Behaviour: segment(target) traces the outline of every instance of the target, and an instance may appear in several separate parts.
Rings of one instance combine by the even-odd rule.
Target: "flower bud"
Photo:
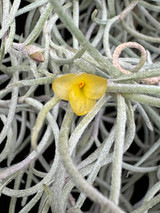
[[[37,62],[44,62],[44,57],[42,53],[43,52],[38,51],[34,53],[29,55],[30,58]]]
[[[42,49],[33,45],[29,45],[25,47],[27,48],[26,49],[29,57],[33,60],[37,62],[44,62],[44,57],[42,53]]]

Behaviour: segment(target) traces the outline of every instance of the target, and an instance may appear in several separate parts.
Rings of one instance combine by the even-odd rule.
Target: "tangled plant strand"
[[[158,0],[124,0],[93,0],[36,0],[32,1],[24,0],[1,0],[0,5],[0,143],[0,203],[4,203],[3,208],[3,213],[24,213],[29,212],[44,213],[110,213],[155,213],[160,212],[160,168],[159,163],[160,149],[160,87],[158,86],[160,78],[159,20],[160,4]]]

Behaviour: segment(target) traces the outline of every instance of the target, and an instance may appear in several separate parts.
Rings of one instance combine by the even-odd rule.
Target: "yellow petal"
[[[86,97],[93,99],[98,99],[105,93],[107,86],[107,80],[106,80],[103,78],[95,75],[83,73],[78,77],[80,78],[85,82],[85,86],[83,88],[84,92]]]
[[[75,81],[78,76],[75,74],[67,74],[65,75],[64,75],[56,79],[52,84],[52,88],[54,92],[59,98],[63,100],[67,100],[68,102],[69,98],[69,93]]]
[[[92,109],[96,103],[96,100],[92,99],[86,97],[82,89],[80,89],[78,85],[75,85],[72,89],[69,94],[69,100],[72,108],[76,115],[77,114],[79,116],[87,114]]]

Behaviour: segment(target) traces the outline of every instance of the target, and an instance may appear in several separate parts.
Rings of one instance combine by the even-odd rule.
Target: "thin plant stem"
[[[66,125],[67,120],[70,120],[70,117],[73,112],[69,109],[67,113],[63,122],[64,122],[63,131],[62,130],[63,134],[61,136],[60,134],[59,143],[59,149],[61,158],[66,169],[68,174],[69,174],[76,185],[76,186],[86,194],[88,195],[90,199],[91,199],[97,203],[99,203],[102,207],[103,208],[107,209],[108,208],[116,212],[123,212],[122,210],[115,205],[108,199],[106,198],[102,195],[95,189],[90,185],[88,183],[78,172],[72,161],[72,160],[69,154],[69,149],[67,141],[66,135],[66,128],[65,123]]]
[[[116,130],[115,141],[113,157],[112,176],[111,187],[110,198],[117,206],[119,202],[119,198],[121,187],[121,180],[122,168],[122,164],[123,150],[125,134],[126,118],[126,108],[124,99],[121,95],[117,95],[117,108],[118,106],[117,113],[117,119]]]

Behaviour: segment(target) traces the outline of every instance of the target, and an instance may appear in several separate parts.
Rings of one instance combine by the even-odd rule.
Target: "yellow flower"
[[[94,106],[96,104],[96,100],[100,98],[105,92],[107,87],[107,80],[98,76],[84,73],[79,75],[73,74],[67,74],[56,79],[52,84],[52,88],[54,92],[59,98],[63,100],[70,101],[71,106],[73,110],[76,114],[80,116],[85,114],[89,112]]]

